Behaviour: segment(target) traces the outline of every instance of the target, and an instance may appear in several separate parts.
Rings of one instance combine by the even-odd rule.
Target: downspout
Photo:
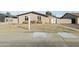
[[[49,24],[51,24],[51,16],[47,16],[49,17]]]

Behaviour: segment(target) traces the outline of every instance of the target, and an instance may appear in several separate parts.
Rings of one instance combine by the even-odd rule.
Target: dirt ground
[[[30,32],[38,31],[45,32],[55,32],[53,33],[60,32],[73,32],[71,33],[77,32],[63,27],[59,26],[59,24],[31,24],[31,28]],[[28,24],[0,24],[0,32],[13,32],[24,31],[29,32],[28,28]]]
[[[59,32],[64,32],[71,33],[76,35],[76,33],[79,37],[79,33],[75,31],[62,27],[56,24],[51,24],[53,25],[49,24],[31,24],[31,30],[28,30],[28,25],[26,24],[5,24],[7,25],[3,24],[0,24],[0,47],[70,47],[68,46],[72,47],[75,46],[79,46],[79,38],[75,39],[69,38],[68,39],[64,38],[57,34]],[[42,33],[44,34],[39,34],[41,33],[35,34],[37,32],[44,32]],[[48,34],[45,34],[43,33],[47,33]]]
[[[51,32],[55,33],[60,32],[66,32],[77,33],[79,32],[77,32],[73,30],[72,30],[59,26],[59,24],[31,24],[31,28],[30,32]],[[11,25],[10,24],[9,29],[16,31],[24,31],[29,32],[28,29],[28,24],[20,24],[18,25]],[[13,27],[14,27],[14,28],[13,29]]]

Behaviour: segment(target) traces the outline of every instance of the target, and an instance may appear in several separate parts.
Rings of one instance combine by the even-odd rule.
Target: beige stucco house
[[[37,23],[46,24],[53,23],[51,24],[55,23],[56,17],[54,16],[48,16],[44,14],[32,11],[32,12],[25,13],[21,14],[18,15],[18,23],[20,24],[24,23],[28,23],[28,22],[29,17],[31,19],[31,23]]]
[[[15,16],[10,15],[0,14],[0,24],[7,24],[18,23],[18,18]]]

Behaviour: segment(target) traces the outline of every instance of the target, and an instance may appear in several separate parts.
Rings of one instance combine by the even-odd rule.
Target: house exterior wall
[[[22,24],[25,20],[25,16],[30,17],[31,21],[33,21],[37,22],[38,21],[37,17],[40,16],[41,16],[41,18],[42,24],[49,23],[49,19],[50,18],[39,15],[31,13],[29,14],[27,14],[18,16],[19,24]]]
[[[12,23],[18,23],[18,19],[17,18],[7,17],[5,19],[5,23],[9,24]]]
[[[71,23],[71,19],[57,19],[57,24],[70,24]]]
[[[51,24],[56,24],[57,18],[53,17],[51,17]]]

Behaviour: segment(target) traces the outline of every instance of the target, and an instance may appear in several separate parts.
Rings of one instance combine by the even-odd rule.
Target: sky
[[[47,9],[48,11],[54,11],[51,13],[56,16],[55,16],[60,17],[65,13],[67,13],[68,11],[79,11],[79,0],[2,0],[0,1],[0,11],[1,11],[1,13],[6,13],[6,11],[10,11],[12,15],[13,14],[13,15],[16,15],[21,13],[24,13],[28,11],[34,10],[34,11],[40,11],[41,9],[42,11],[46,11]],[[41,13],[45,13],[45,12],[41,12]],[[15,11],[15,12],[12,12],[12,11]],[[17,12],[16,11],[17,11]]]
[[[53,13],[51,14],[57,17],[61,17],[66,13],[72,13],[70,12],[74,13],[79,12],[79,11],[50,11]],[[0,13],[4,13],[4,14],[8,12],[9,12],[13,15],[16,15],[28,12],[31,12],[29,11],[0,11]],[[46,11],[35,11],[37,12],[45,14]]]
[[[52,13],[52,15],[59,17],[63,16],[65,13],[73,12],[71,11],[51,11]],[[13,15],[16,15],[28,12],[30,11],[0,11],[0,13],[4,13],[4,14],[8,12],[9,12]],[[45,14],[46,11],[35,11],[37,12]]]
[[[27,12],[27,11],[32,11],[33,9],[34,11],[39,11],[40,13],[45,13],[45,11],[49,10],[48,11],[52,11],[52,14],[58,17],[60,17],[63,16],[65,13],[72,12],[72,11],[76,11],[76,12],[79,11],[79,0],[2,0],[0,1],[0,13],[6,13],[7,10],[13,15],[16,15]],[[41,12],[40,10],[42,10]],[[44,12],[43,12],[44,11]]]

